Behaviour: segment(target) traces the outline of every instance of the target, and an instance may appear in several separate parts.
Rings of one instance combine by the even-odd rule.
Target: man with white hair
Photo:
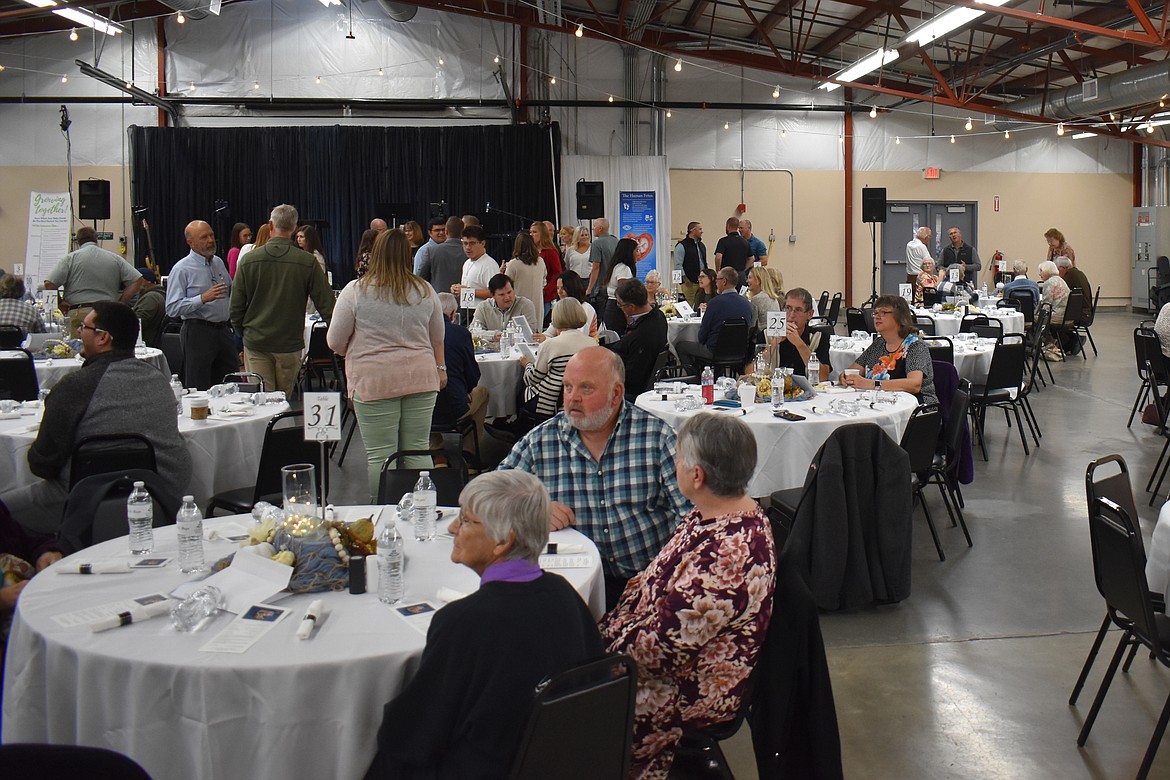
[[[537,560],[548,544],[549,495],[538,479],[520,471],[504,471],[481,475],[469,483],[459,496],[460,513],[447,530],[455,536],[450,560],[468,567],[481,577],[478,590],[448,604],[434,614],[417,672],[397,697],[386,705],[377,739],[378,751],[365,778],[473,778],[506,777],[523,734],[536,686],[544,679],[604,653],[598,628],[585,602],[562,576],[541,570]]]
[[[680,492],[675,474],[675,433],[667,423],[624,400],[624,366],[619,356],[600,346],[579,351],[568,363],[563,376],[564,410],[520,439],[501,464],[499,469],[518,469],[535,475],[546,485],[552,498],[552,528],[558,529],[574,525],[593,540],[601,553],[606,586],[607,608],[615,604],[627,581],[649,563],[672,533],[679,518],[690,511],[690,505]]]
[[[594,237],[590,249],[590,256],[591,270],[587,286],[587,292],[589,296],[593,296],[595,286],[599,279],[603,279],[607,268],[618,243],[618,239],[610,234],[610,224],[608,218],[602,217],[592,221],[592,229]]]
[[[230,297],[230,314],[233,327],[242,335],[246,370],[261,375],[266,390],[279,390],[290,396],[295,387],[304,348],[304,312],[309,298],[327,323],[334,309],[335,298],[325,273],[313,255],[296,247],[290,239],[297,226],[299,215],[294,206],[283,204],[272,209],[269,224],[271,238],[263,246],[253,249],[239,262]]]
[[[928,247],[932,234],[931,230],[924,226],[917,229],[915,236],[906,246],[906,282],[912,285],[916,283],[918,275],[922,272],[921,264],[926,259],[932,259]]]
[[[1038,306],[1041,296],[1041,292],[1038,284],[1027,277],[1028,267],[1024,260],[1018,259],[1013,262],[1013,270],[1014,276],[1013,280],[1004,285],[1002,292],[1003,299],[1007,300],[1011,294],[1031,294],[1033,301],[1033,307]]]

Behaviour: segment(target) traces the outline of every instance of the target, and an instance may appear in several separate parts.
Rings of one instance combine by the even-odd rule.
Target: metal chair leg
[[[1137,780],[1143,780],[1147,778],[1154,759],[1170,719],[1170,696],[1168,696],[1148,746],[1137,776]]]
[[[1111,624],[1110,618],[1107,613],[1099,629],[1068,701],[1070,706],[1074,706],[1087,679],[1088,675]]]
[[[1077,739],[1077,746],[1083,747],[1088,737],[1112,680],[1120,663],[1121,659],[1132,636],[1132,632],[1125,630],[1112,657],[1109,665],[1100,685],[1093,703]]]

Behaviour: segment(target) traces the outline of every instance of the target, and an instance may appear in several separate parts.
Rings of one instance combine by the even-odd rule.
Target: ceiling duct
[[[1001,109],[1048,119],[1068,121],[1080,118],[1095,117],[1108,112],[1156,102],[1170,92],[1170,59],[1096,79],[1096,99],[1086,99],[1086,95],[1093,94],[1080,84],[1052,92],[1045,96],[1036,97],[1001,105]],[[1027,123],[1018,120],[1000,119],[994,124],[999,131],[1015,129]]]
[[[388,0],[377,0],[378,4],[383,10],[389,18],[397,22],[407,22],[412,20],[416,15],[418,10],[418,6],[392,2]]]
[[[161,4],[176,11],[181,11],[189,20],[200,20],[206,18],[209,14],[209,4],[208,0],[160,0]]]

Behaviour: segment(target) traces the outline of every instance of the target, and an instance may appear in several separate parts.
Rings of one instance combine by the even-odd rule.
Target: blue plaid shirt
[[[676,530],[678,522],[694,508],[679,490],[675,472],[675,431],[662,420],[624,401],[616,426],[599,461],[595,461],[563,412],[531,431],[514,446],[499,468],[523,470],[540,478],[554,500],[565,504],[574,510],[577,529],[592,539],[599,549],[606,574],[629,578],[646,567]]]

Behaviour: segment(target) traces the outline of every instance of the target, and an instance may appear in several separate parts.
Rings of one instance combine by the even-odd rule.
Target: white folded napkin
[[[98,561],[96,562],[54,567],[58,574],[78,574],[82,575],[95,574],[112,574],[129,573],[131,570],[128,563],[124,561]]]
[[[168,599],[146,605],[135,605],[128,610],[113,616],[102,618],[90,624],[91,631],[97,633],[133,623],[138,623],[168,613],[175,602]]]
[[[297,638],[302,640],[309,639],[317,622],[324,615],[323,602],[321,599],[314,599],[310,604],[303,619],[296,632]]]
[[[586,550],[585,545],[578,543],[563,543],[550,540],[550,544],[556,544],[556,553],[549,552],[549,554],[555,554],[559,555],[568,554],[583,554]]]

